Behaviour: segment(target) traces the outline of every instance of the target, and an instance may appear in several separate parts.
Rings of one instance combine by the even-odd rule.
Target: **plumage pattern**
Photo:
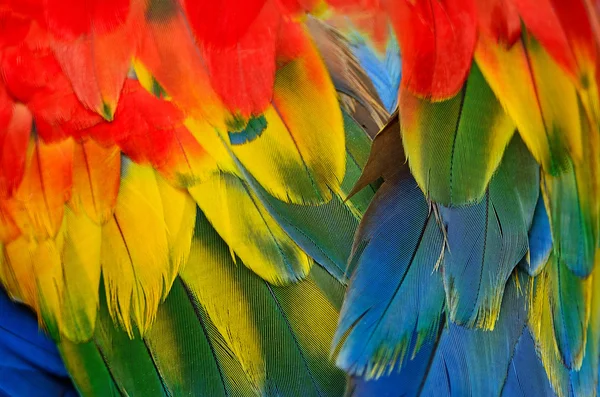
[[[600,235],[600,101],[597,47],[600,42],[600,9],[590,0],[228,0],[219,2],[182,0],[1,0],[0,5],[0,283],[11,298],[32,308],[42,329],[54,339],[77,390],[82,395],[340,396],[403,395],[528,395],[597,395],[600,349],[598,250]],[[0,394],[37,392],[21,373],[31,370],[13,349],[7,366],[15,379],[0,375]],[[51,350],[46,351],[49,362],[35,379],[56,391],[69,388]],[[18,323],[0,320],[0,351],[19,339]]]

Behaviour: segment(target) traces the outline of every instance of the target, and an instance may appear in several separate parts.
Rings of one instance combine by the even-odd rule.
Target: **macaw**
[[[0,395],[167,396],[593,396],[597,395],[600,353],[600,201],[600,103],[599,82],[600,4],[583,0],[0,0],[0,355]]]

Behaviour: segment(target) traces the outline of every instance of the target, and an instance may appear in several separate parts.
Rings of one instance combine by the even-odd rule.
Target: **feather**
[[[358,225],[358,220],[364,212],[373,194],[373,189],[366,190],[349,200],[344,202],[341,197],[335,196],[329,202],[316,206],[304,206],[282,202],[268,194],[252,176],[239,164],[240,169],[249,185],[269,213],[289,236],[310,256],[341,282],[346,283],[346,263],[350,252],[355,231]],[[362,129],[344,113],[346,129],[347,160],[346,173],[342,187],[343,191],[355,183],[365,162],[369,145],[368,137]]]
[[[245,265],[261,277],[272,283],[281,284],[299,280],[306,276],[312,264],[310,259],[294,242],[268,213],[255,195],[242,180],[231,174],[217,174],[209,180],[195,186],[189,190],[192,196],[213,226],[234,252],[241,258]]]
[[[396,109],[397,105],[401,76],[401,62],[398,44],[392,37],[387,44],[385,55],[383,59],[371,48],[367,42],[363,41],[352,43],[352,50],[372,82],[386,110],[391,113]]]
[[[571,165],[565,171],[554,177],[543,173],[542,186],[553,235],[553,251],[556,257],[569,268],[572,272],[581,277],[589,275],[593,268],[596,243],[597,225],[594,219],[594,208],[595,204],[592,199],[590,184],[580,179],[582,171]]]
[[[518,41],[508,48],[498,44],[492,38],[482,34],[479,38],[475,53],[475,59],[477,64],[490,87],[507,113],[514,121],[523,140],[537,161],[541,164],[543,169],[552,174],[559,172],[563,165],[566,152],[563,147],[558,144],[560,142],[551,129],[547,131],[536,90],[535,80],[532,75],[526,50],[522,42]]]
[[[594,395],[596,391],[598,368],[597,354],[593,353],[598,347],[596,316],[589,316],[590,305],[595,309],[598,302],[594,287],[597,280],[595,273],[586,281],[576,278],[551,255],[548,265],[534,280],[531,286],[528,324],[534,338],[537,350],[553,388],[559,397],[574,395]],[[584,358],[578,363],[571,361],[571,364],[580,364],[569,369],[569,363],[563,360],[568,357],[574,360]]]
[[[502,390],[502,396],[510,397],[519,396],[525,397],[544,396],[552,396],[554,393],[548,380],[545,370],[537,356],[534,341],[529,330],[525,327],[514,349],[513,357],[509,366],[506,380]]]
[[[343,121],[336,93],[323,63],[305,31],[298,27],[285,25],[282,30],[288,37],[282,38],[288,46],[295,45],[291,59],[278,69],[275,79],[272,103],[263,114],[266,124],[259,137],[242,145],[231,145],[231,150],[237,158],[261,185],[272,195],[281,200],[298,204],[314,204],[326,201],[331,198],[330,190],[337,191],[344,175],[345,160],[344,155],[345,151]]]
[[[77,388],[79,394],[87,396],[92,395],[100,395],[110,397],[115,397],[120,395],[119,391],[116,385],[109,368],[106,366],[105,357],[103,357],[94,342],[78,343],[74,343],[66,339],[60,341],[59,348],[64,364],[69,372]]]
[[[548,276],[550,280],[550,289],[548,293],[556,341],[564,364],[570,369],[579,369],[582,363],[587,335],[587,331],[590,314],[590,299],[591,295],[590,280],[582,280],[569,271],[564,264],[555,258],[550,258],[549,263]]]
[[[386,382],[389,386],[385,391],[394,390],[393,395],[429,396],[440,395],[445,396],[462,395],[468,396],[501,395],[515,389],[515,369],[524,368],[528,380],[537,379],[545,381],[543,369],[537,360],[526,325],[526,298],[520,292],[517,279],[513,277],[507,284],[507,290],[503,297],[502,310],[495,329],[491,331],[464,328],[453,323],[440,324],[436,339],[426,342],[416,355],[405,361],[399,373],[395,372],[376,380],[354,379],[355,390],[350,396],[357,397],[386,394],[373,393],[379,382]],[[548,395],[542,392],[549,390],[549,384],[536,383],[531,395]]]
[[[544,0],[540,2],[528,0],[514,0],[523,21],[528,29],[541,43],[561,67],[570,74],[577,84],[586,85],[585,81],[593,78],[597,50],[584,0],[577,0],[568,4],[555,0]]]
[[[387,124],[382,128],[373,141],[368,159],[364,166],[360,177],[352,189],[348,194],[348,197],[352,197],[368,185],[373,183],[380,178],[386,180],[394,176],[398,171],[398,165],[406,162],[400,134],[400,124],[397,111],[391,117]]]
[[[196,140],[184,124],[185,118],[181,111],[171,102],[158,98],[144,89],[138,81],[128,79],[125,84],[114,121],[97,125],[86,132],[104,146],[117,144],[126,155],[134,161],[140,163],[149,163],[165,177],[171,184],[186,187],[194,184],[206,177],[216,169],[215,161]]]
[[[198,41],[213,87],[223,100],[225,106],[235,114],[245,117],[258,114],[265,110],[272,98],[276,66],[275,60],[278,34],[281,28],[281,15],[276,3],[262,1],[262,6],[254,17],[252,13],[248,15],[242,14],[239,9],[239,3],[235,8],[225,5],[211,7],[209,2],[197,2],[185,1],[192,29]],[[211,26],[216,30],[222,30],[226,35],[241,18],[250,18],[250,23],[246,30],[241,32],[234,45],[220,42],[224,37],[213,36],[215,31],[207,31],[207,27]],[[217,11],[219,16],[208,19],[211,12]],[[201,17],[204,26],[196,25]],[[228,25],[224,31],[221,26],[214,25]]]
[[[600,305],[600,291],[598,288],[600,282],[598,266],[596,266],[591,276],[592,280],[589,282],[588,287],[591,291],[590,314],[590,318],[588,326],[584,355],[581,367],[577,370],[570,370],[570,378],[574,395],[588,396],[597,393],[598,382],[600,363],[599,364],[600,340],[600,322],[599,318],[596,314]]]
[[[0,364],[0,395],[12,396],[48,394],[75,397],[76,393],[70,381],[55,345],[48,336],[40,332],[35,314],[23,306],[11,301],[4,291],[0,289],[0,353],[2,360]]]
[[[117,0],[112,2],[111,7],[102,11],[98,4],[87,8],[74,6],[70,9],[73,15],[67,15],[71,23],[85,21],[90,24],[83,29],[78,29],[66,35],[64,31],[57,31],[60,25],[64,26],[66,21],[55,14],[51,4],[47,4],[49,25],[55,36],[52,46],[57,59],[66,75],[69,79],[78,98],[87,108],[96,112],[107,120],[112,120],[122,88],[130,66],[130,62],[139,40],[139,27],[143,11],[143,1],[125,1]],[[85,15],[86,11],[93,15]],[[80,11],[83,15],[76,15]],[[120,2],[120,7],[115,4]],[[111,17],[116,20],[110,21]],[[113,45],[118,42],[118,46]]]
[[[74,144],[73,165],[73,180],[72,195],[68,205],[77,213],[83,212],[95,222],[101,224],[106,223],[113,214],[119,189],[121,157],[117,146],[103,147],[91,139],[81,143]]]
[[[252,395],[256,392],[243,370],[239,361],[208,316],[206,311],[195,298],[187,285],[179,278],[175,283],[167,299],[158,311],[156,323],[147,334],[145,341],[162,378],[171,395],[202,395],[211,396]]]
[[[230,349],[239,360],[249,380],[260,395],[338,395],[343,389],[343,373],[331,365],[327,359],[327,348],[331,342],[343,291],[340,284],[328,282],[332,278],[316,265],[306,281],[281,288],[272,286],[255,276],[244,267],[235,265],[228,254],[226,246],[210,226],[203,215],[199,213],[190,259],[182,275],[183,280],[210,318]],[[307,310],[311,311],[311,316],[304,316]],[[335,297],[332,303],[330,296]],[[217,278],[220,282],[214,283]]]
[[[134,324],[143,335],[154,319],[159,302],[168,294],[170,267],[167,234],[167,225],[164,218],[163,206],[154,171],[150,167],[138,165],[123,157],[121,161],[121,183],[113,217],[102,228],[102,243],[101,256],[102,272],[105,285],[109,310],[113,319],[122,325],[129,335],[133,335]]]
[[[344,36],[331,27],[317,19],[309,17],[306,21],[306,25],[317,48],[323,59],[336,90],[355,99],[367,112],[372,120],[378,125],[383,124],[388,115],[388,110],[384,108],[377,90],[373,83],[373,77],[367,74],[366,64],[356,57],[354,49]],[[397,90],[392,96],[397,97]]]
[[[154,0],[149,3],[142,32],[141,44],[134,61],[144,66],[164,90],[183,111],[186,115],[203,120],[214,126],[219,126],[224,129],[224,123],[226,111],[221,100],[211,86],[209,77],[179,4],[173,0]]]
[[[530,276],[535,277],[540,273],[547,263],[551,253],[553,244],[550,224],[544,203],[542,195],[540,195],[536,206],[531,227],[529,231],[529,252],[527,260],[522,260],[520,264],[523,270],[527,271]]]
[[[549,142],[557,147],[565,147],[573,160],[577,162],[581,161],[583,156],[583,148],[579,102],[575,85],[570,77],[550,56],[546,50],[532,37],[524,33],[524,42],[532,75],[534,79],[536,92],[540,108],[542,112],[544,123],[550,139],[557,142]],[[557,96],[561,98],[560,102],[556,101]]]
[[[401,364],[407,354],[415,354],[424,342],[435,337],[444,303],[444,291],[440,274],[436,273],[436,267],[441,259],[444,245],[442,232],[437,223],[433,212],[429,211],[426,201],[411,177],[401,172],[396,177],[386,181],[378,191],[357,232],[349,269],[352,276],[334,341],[334,347],[339,350],[335,363],[349,373],[369,378],[380,376],[386,371],[392,371],[396,365]]]
[[[66,228],[64,245],[61,254],[62,264],[61,268],[62,276],[59,281],[64,285],[61,297],[61,313],[60,330],[63,335],[73,342],[80,342],[89,340],[93,335],[95,327],[98,307],[98,298],[101,270],[100,255],[101,251],[102,231],[101,226],[92,221],[85,213],[78,214],[66,208],[65,213]]]
[[[1,114],[0,117],[0,198],[8,197],[12,195],[19,185],[24,175],[27,156],[26,154],[30,139],[30,134],[32,127],[32,116],[27,107],[21,104],[1,103],[2,111],[8,109],[5,120]],[[0,86],[0,97],[6,94]]]
[[[68,139],[59,143],[47,144],[35,136],[30,142],[27,156],[27,160],[24,177],[9,205],[11,214],[20,230],[29,236],[34,236],[40,239],[55,238],[62,224],[65,202],[70,198],[72,181],[73,140]]]
[[[486,187],[501,161],[504,150],[510,141],[515,129],[514,123],[505,113],[502,107],[487,84],[477,65],[473,65],[464,90],[449,100],[435,103],[417,98],[405,89],[400,92],[400,115],[403,143],[413,175],[428,197],[442,205],[462,205],[479,201],[485,193]]]
[[[466,0],[449,0],[442,2],[428,0],[411,4],[403,1],[387,3],[387,10],[399,42],[403,60],[402,87],[420,98],[430,98],[437,101],[452,97],[459,92],[468,74],[476,41],[476,15],[474,2]]]
[[[161,198],[162,205],[167,234],[167,240],[169,248],[169,255],[170,267],[166,287],[167,292],[177,276],[187,261],[189,255],[195,220],[196,204],[187,191],[174,187],[157,174],[156,178],[158,190]]]
[[[342,295],[341,285],[316,266],[310,279],[290,288],[271,287],[243,267],[233,265],[226,247],[200,212],[192,252],[182,279],[177,278],[168,297],[158,310],[155,322],[142,339],[137,336],[132,339],[122,330],[113,326],[105,299],[101,297],[98,326],[93,341],[82,344],[61,340],[59,346],[67,367],[75,373],[74,380],[81,395],[206,395],[217,396],[240,395],[307,395],[334,396],[340,394],[344,384],[343,374],[327,361],[326,352],[334,329],[336,313],[341,303]],[[263,373],[256,374],[265,380],[261,388],[243,365],[249,361],[248,351],[254,350],[265,351]],[[252,320],[260,337],[240,346],[248,337],[249,329],[244,327],[244,319],[261,317],[261,321]],[[241,305],[248,307],[248,311],[241,310],[238,317],[228,311]],[[215,272],[222,276],[221,283],[214,284],[209,276]],[[302,314],[309,308],[316,316],[310,320]],[[281,356],[298,358],[281,364]],[[227,305],[227,299],[235,299],[236,305]],[[136,365],[127,365],[128,360],[135,360]],[[87,371],[77,371],[83,364]],[[311,382],[310,374],[314,374],[315,383]],[[93,378],[85,373],[94,373]]]
[[[498,317],[506,282],[514,268],[526,253],[528,246],[528,233],[539,194],[538,184],[539,174],[537,165],[520,139],[516,135],[507,149],[501,165],[491,182],[488,190],[482,201],[469,207],[445,209],[442,214],[448,226],[448,253],[444,265],[444,279],[450,318],[455,322],[462,325],[493,329]]]
[[[39,306],[35,276],[33,271],[32,254],[37,247],[35,242],[30,241],[24,236],[19,237],[4,246],[5,261],[4,278],[10,281],[4,286],[10,288],[9,293],[13,299],[17,299],[21,302],[26,304],[35,310],[39,310]]]
[[[445,330],[438,343],[425,379],[421,382],[422,388],[421,393],[425,395],[439,394],[446,395],[499,395],[506,380],[515,348],[524,330],[526,318],[524,300],[519,294],[514,278],[507,285],[507,289],[503,301],[503,309],[494,330],[490,331],[463,328],[451,323]]]

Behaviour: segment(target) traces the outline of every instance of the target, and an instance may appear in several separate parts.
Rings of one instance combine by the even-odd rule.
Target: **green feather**
[[[444,205],[462,205],[480,200],[493,174],[500,163],[504,150],[515,131],[515,124],[506,114],[482,75],[477,65],[473,64],[465,88],[454,97],[442,102],[431,102],[414,97],[406,91],[401,94],[400,116],[404,146],[411,169],[419,185],[430,199]]]

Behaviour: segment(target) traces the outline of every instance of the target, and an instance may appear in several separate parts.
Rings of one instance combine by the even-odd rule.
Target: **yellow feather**
[[[239,292],[242,288],[238,277],[227,251],[215,244],[220,238],[213,232],[212,240],[207,233],[199,238],[194,238],[188,263],[181,275],[184,281],[207,312],[211,320],[225,340],[248,375],[253,384],[261,388],[265,381],[266,373],[266,365],[259,330],[252,312],[252,301]]]
[[[101,270],[100,261],[101,239],[101,226],[94,222],[84,213],[77,214],[67,208],[65,212],[66,222],[66,231],[65,242],[62,254],[63,266],[64,289],[62,299],[62,312],[61,333],[74,342],[82,342],[88,340],[93,336],[97,315],[99,286]]]
[[[488,83],[507,112],[514,120],[524,141],[534,157],[547,171],[552,172],[554,165],[544,123],[537,99],[535,88],[524,47],[520,40],[508,50],[481,35],[475,53],[475,59]]]
[[[142,334],[146,331],[153,321],[161,298],[165,296],[169,278],[169,251],[167,237],[167,226],[164,220],[164,212],[154,170],[150,167],[138,165],[123,157],[121,183],[114,215],[102,228],[102,239],[101,260],[103,276],[107,293],[107,300],[111,316],[122,324],[129,335],[133,337],[134,323]]]
[[[205,182],[199,184],[188,190],[213,226],[229,246],[242,259],[243,263],[265,280],[277,284],[281,284],[302,279],[309,271],[313,261],[305,254],[283,230],[262,205],[259,200],[239,178],[229,174],[219,174]]]
[[[276,75],[273,97],[273,104],[264,113],[267,125],[258,138],[249,142],[231,146],[233,152],[247,169],[270,194],[284,201],[295,203],[318,203],[331,199],[331,190],[338,192],[345,170],[345,136],[341,111],[335,90],[327,74],[324,64],[311,44],[306,46],[306,53],[300,58],[290,62],[279,69]]]
[[[526,42],[528,56],[535,82],[535,86],[547,133],[551,139],[555,139],[568,147],[572,159],[576,162],[581,161],[583,157],[583,146],[579,106],[576,88],[571,77],[556,63],[542,46],[529,36]]]
[[[59,329],[62,322],[62,300],[64,288],[63,270],[61,258],[61,254],[64,244],[64,235],[65,221],[55,240],[48,239],[39,243],[32,257],[34,273],[30,276],[35,277],[36,282],[39,306],[41,316],[46,327],[50,334],[56,337],[59,335]]]
[[[30,306],[37,311],[39,309],[37,291],[34,272],[33,255],[37,247],[37,242],[22,236],[6,244],[5,248],[7,271],[14,282],[15,288],[11,293],[21,301]]]
[[[185,120],[184,124],[200,144],[210,155],[215,161],[215,163],[212,168],[216,171],[220,170],[223,171],[238,174],[237,166],[235,164],[225,145],[219,136],[215,128],[205,120],[193,118],[190,117]]]
[[[160,194],[163,206],[165,224],[167,228],[167,239],[169,247],[170,261],[170,272],[168,278],[168,286],[165,292],[168,292],[177,275],[187,261],[189,255],[191,242],[194,229],[196,214],[196,204],[188,192],[174,187],[157,174],[156,176],[158,189]]]

